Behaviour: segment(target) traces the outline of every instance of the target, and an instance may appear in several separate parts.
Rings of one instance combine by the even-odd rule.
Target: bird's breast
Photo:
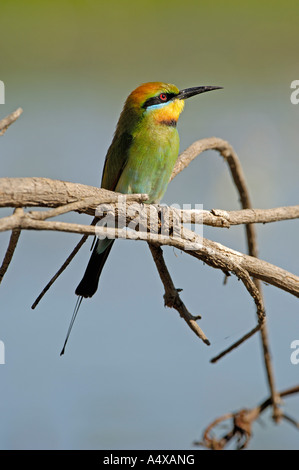
[[[179,137],[176,128],[172,126],[161,125],[157,128],[149,127],[140,131],[134,136],[130,149],[127,163],[121,175],[115,190],[124,193],[144,193],[149,195],[149,203],[158,202],[163,196],[165,192],[175,163],[178,155],[179,147]]]

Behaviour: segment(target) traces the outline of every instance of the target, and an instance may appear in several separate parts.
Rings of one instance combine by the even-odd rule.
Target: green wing
[[[116,187],[120,177],[127,163],[129,154],[129,150],[133,139],[132,135],[127,132],[124,132],[119,135],[116,134],[108,150],[105,161],[104,166],[102,177],[101,187],[108,190],[114,191]]]

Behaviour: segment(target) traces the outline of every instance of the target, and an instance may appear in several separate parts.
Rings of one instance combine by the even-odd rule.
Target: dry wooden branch
[[[149,241],[158,245],[169,245],[184,251],[190,255],[199,259],[213,268],[220,269],[224,272],[231,272],[242,278],[242,270],[246,271],[250,275],[267,283],[284,290],[295,296],[299,297],[299,277],[285,270],[260,259],[246,255],[223,245],[204,238],[185,228],[182,228],[180,236],[172,236],[149,233],[145,230],[143,231],[128,231],[123,229],[88,226],[80,224],[43,220],[45,216],[41,212],[41,220],[39,220],[39,212],[25,212],[20,214],[18,213],[0,219],[0,231],[9,230],[41,230],[62,231],[66,232],[90,235],[107,236],[111,238],[124,238]],[[140,216],[144,211],[147,215],[148,206],[140,206]],[[131,222],[133,216],[128,216],[128,222]],[[155,206],[149,207],[157,211]],[[167,207],[163,206],[164,212]],[[118,212],[119,217],[122,212]]]
[[[239,448],[244,448],[250,440],[252,423],[265,408],[271,405],[273,409],[273,417],[277,421],[283,418],[298,425],[293,419],[280,413],[279,403],[282,396],[298,392],[299,388],[280,393],[276,391],[269,349],[261,284],[264,281],[299,297],[299,277],[259,259],[254,224],[299,218],[299,206],[268,209],[252,209],[249,194],[240,162],[234,150],[228,142],[216,137],[195,142],[179,156],[170,180],[180,173],[193,159],[206,150],[217,150],[228,164],[232,178],[239,193],[242,211],[213,210],[209,211],[180,211],[164,207],[160,209],[151,205],[144,208],[139,204],[138,214],[144,212],[140,232],[118,228],[114,229],[94,226],[99,218],[94,218],[91,226],[46,220],[71,211],[94,215],[99,204],[110,203],[109,211],[119,216],[118,200],[119,195],[102,189],[43,178],[0,178],[0,207],[16,207],[14,214],[0,220],[0,231],[12,230],[12,235],[0,271],[0,283],[11,261],[21,230],[52,230],[85,234],[64,264],[47,285],[32,307],[33,308],[73,258],[89,234],[104,235],[113,238],[127,238],[147,241],[165,290],[164,298],[165,305],[176,309],[195,333],[208,345],[208,340],[196,322],[199,317],[192,316],[181,300],[168,271],[160,247],[164,245],[173,246],[203,261],[214,268],[222,270],[227,276],[231,272],[240,279],[255,302],[258,321],[258,325],[242,338],[211,361],[215,362],[255,333],[260,330],[264,354],[264,360],[270,391],[270,398],[253,410],[245,410],[219,418],[209,426],[204,437],[205,445],[211,448],[222,448],[234,437],[239,438]],[[177,220],[185,222],[186,215],[190,223],[203,223],[209,225],[228,228],[232,225],[245,224],[248,249],[248,255],[237,252],[220,244],[200,237],[180,224],[178,229]],[[209,433],[220,422],[233,417],[233,429],[218,441],[211,439]],[[13,113],[0,121],[0,136],[23,113],[20,108]],[[147,218],[153,211],[158,213],[158,230],[153,233],[148,231]],[[131,209],[134,201],[141,203],[147,199],[147,195],[126,195],[126,209]],[[53,208],[47,211],[26,213],[20,208],[29,206]],[[168,214],[168,229],[171,236],[163,234],[163,219]],[[133,220],[127,213],[124,218],[126,226]]]
[[[13,229],[11,235],[8,247],[3,260],[2,264],[0,268],[0,285],[1,283],[3,278],[8,268],[13,256],[14,252],[16,248],[17,244],[21,231],[18,229]],[[23,208],[19,208],[15,209],[14,213],[18,215],[23,212]]]
[[[89,213],[91,207],[95,207],[97,203],[109,202],[109,210],[128,224],[135,216],[136,212],[147,222],[154,211],[159,218],[159,226],[161,227],[161,215],[157,206],[143,205],[131,202],[131,199],[142,199],[142,196],[130,196],[128,205],[119,205],[115,204],[116,194],[94,188],[96,193],[95,198],[87,194],[86,187],[76,184],[77,198],[74,202],[64,198],[64,206],[58,204],[57,195],[60,191],[67,190],[70,195],[74,185],[70,183],[54,181],[55,192],[51,187],[51,180],[25,178],[26,193],[23,199],[19,197],[20,189],[20,180],[0,179],[0,202],[2,206],[13,205],[20,199],[25,206],[30,200],[44,207],[45,199],[50,207],[59,207],[43,212],[16,213],[0,220],[0,231],[7,230],[19,231],[25,229],[62,231],[86,234],[64,264],[47,285],[32,306],[34,308],[45,293],[69,263],[89,234],[100,234],[103,229],[85,225],[45,220],[72,210]],[[294,295],[299,296],[299,279],[294,275],[261,260],[244,255],[221,245],[200,237],[184,228],[180,233],[180,238],[150,234],[152,243],[159,245],[170,245],[184,250],[189,254],[198,258],[214,268],[233,273],[239,277],[256,303],[259,320],[259,324],[240,340],[228,349],[232,350],[259,330],[264,320],[264,311],[261,299],[249,276],[253,276],[275,286],[283,289]],[[219,226],[219,212],[224,220],[237,223],[242,219],[242,211],[233,211],[232,216],[226,214],[222,211],[213,211],[217,215],[204,212],[208,218],[207,223],[211,223],[211,215],[217,219],[216,225]],[[297,205],[291,209],[289,214],[286,208],[271,210],[271,215],[267,210],[265,220],[273,220],[275,213],[280,219],[294,217],[297,213]],[[165,221],[181,217],[184,212],[163,206],[161,212]],[[105,229],[105,233],[112,237],[132,238],[132,232]],[[264,221],[262,211],[245,211],[244,220],[257,220]],[[151,227],[146,225],[143,232],[135,232],[134,239],[148,240],[148,232]],[[196,334],[203,338],[203,334],[193,319],[187,322]],[[3,188],[10,188],[6,200],[1,189]],[[180,315],[185,308],[185,320],[189,313],[182,303]],[[77,193],[81,191],[86,196],[83,200]],[[222,353],[212,360],[214,362],[225,354]],[[162,275],[157,264],[158,272]],[[220,226],[225,226],[222,221]]]
[[[119,194],[99,188],[79,184],[44,178],[0,178],[0,207],[43,207],[58,208],[57,212],[45,211],[42,216],[40,211],[34,216],[40,218],[50,218],[71,211],[93,215],[99,204],[108,203],[117,210]],[[195,210],[180,210],[171,207],[171,211],[191,223],[200,223],[211,226],[228,228],[233,225],[275,222],[299,218],[299,205],[294,206],[282,207],[267,209],[248,209],[236,211],[227,211],[216,209],[199,211]],[[142,202],[147,200],[147,195],[126,195],[127,202],[137,201]],[[152,210],[145,206],[144,210]]]
[[[243,209],[250,209],[252,206],[243,171],[237,155],[231,145],[226,141],[216,138],[203,139],[194,143],[180,155],[171,177],[172,178],[189,165],[192,160],[205,150],[216,150],[228,163],[232,178],[239,193],[241,205]],[[280,417],[280,411],[278,407],[279,401],[275,389],[273,368],[270,357],[270,350],[266,322],[264,322],[260,330],[264,355],[264,361],[273,404],[273,417],[275,421],[279,421]],[[248,252],[251,256],[258,257],[258,253],[256,232],[253,224],[245,224]],[[259,279],[255,278],[253,280],[259,292],[262,300],[262,287]],[[219,355],[221,357],[233,349],[234,345]],[[240,344],[240,341],[236,343]]]
[[[60,208],[57,212],[45,211],[43,218],[49,218],[71,211],[93,215],[99,204],[106,203],[117,209],[119,194],[98,188],[75,183],[32,177],[34,178],[0,178],[0,207],[41,207]],[[299,205],[280,207],[268,209],[248,209],[236,211],[229,211],[217,209],[208,210],[180,210],[171,206],[173,212],[191,223],[199,223],[216,227],[229,227],[235,225],[259,223],[263,224],[273,222],[295,219],[299,217]],[[142,202],[147,200],[147,195],[126,195],[126,202],[132,202],[137,201]],[[151,210],[145,206],[144,210]],[[35,216],[41,218],[41,214]]]
[[[42,207],[55,208],[72,203],[78,203],[78,206],[72,206],[71,210],[86,213],[94,216],[95,211],[98,205],[102,203],[112,203],[118,201],[119,194],[100,188],[93,187],[80,184],[45,178],[34,178],[0,178],[0,207]],[[147,195],[141,195],[133,194],[127,196],[129,201],[137,201],[142,202],[148,199]],[[92,197],[94,202],[92,203]]]
[[[181,317],[185,320],[189,327],[194,331],[197,336],[201,339],[208,345],[210,345],[209,341],[201,329],[196,322],[196,321],[202,317],[200,315],[194,316],[187,310],[179,295],[179,289],[176,289],[174,285],[164,260],[162,249],[159,247],[149,243],[149,247],[151,252],[160,276],[162,282],[164,286],[165,292],[164,296],[165,306],[176,309],[179,313]]]
[[[207,225],[218,226],[228,226],[244,224],[262,223],[263,224],[299,218],[299,205],[295,205],[297,206],[280,207],[268,209],[246,209],[238,211],[227,211],[212,209],[209,214],[211,215],[210,224],[208,222],[208,216],[204,223]],[[218,225],[216,221],[219,217],[220,221]]]
[[[19,118],[23,111],[22,108],[19,108],[13,112],[6,117],[1,120],[0,121],[0,136],[4,134],[10,125],[16,121]]]
[[[252,427],[254,423],[268,407],[273,405],[272,397],[269,397],[259,405],[251,409],[242,409],[237,412],[226,414],[212,422],[206,429],[203,434],[203,440],[194,442],[194,445],[202,446],[214,450],[222,450],[235,439],[236,443],[236,448],[239,450],[246,448],[248,445],[252,436]],[[278,400],[288,396],[299,393],[299,386],[296,386],[277,393]],[[230,427],[229,431],[220,437],[216,438],[216,432],[219,425],[223,426],[226,421]],[[293,418],[281,413],[280,418],[285,420],[293,425],[298,429],[299,423]]]
[[[248,334],[231,347],[230,350],[238,346],[244,340],[256,333],[262,324],[264,316],[263,306],[257,290],[251,280],[249,274],[261,278],[269,283],[288,291],[294,295],[299,296],[299,279],[291,274],[262,261],[262,260],[249,257],[216,243],[198,236],[184,228],[181,232],[181,239],[165,237],[158,234],[150,234],[152,243],[159,245],[170,245],[182,249],[213,267],[228,272],[232,272],[240,278],[256,303],[259,315],[259,324]],[[89,203],[95,204],[90,196],[85,199],[69,203],[49,211],[22,213],[17,212],[0,220],[0,230],[20,230],[25,229],[65,231],[76,233],[85,233],[85,236],[64,264],[47,285],[31,307],[34,308],[60,274],[65,268],[86,239],[88,234],[98,234],[102,231],[112,237],[133,238],[133,233],[120,230],[113,231],[92,226],[45,220],[71,210],[89,211]],[[136,203],[129,203],[128,208],[134,208],[132,217],[129,210],[123,214],[120,209],[124,209],[123,203],[119,208],[113,201],[114,194],[104,195],[108,200],[114,203],[109,205],[111,211],[117,209],[115,214],[123,220],[127,217],[126,222],[129,223],[135,215],[137,209],[142,219],[149,221],[148,216],[154,211],[159,215],[159,207],[146,205],[141,206]],[[185,319],[192,330],[208,344],[207,338],[196,323],[196,318],[191,315],[179,298],[178,293],[173,305]],[[151,226],[145,226],[143,232],[135,232],[134,239],[147,240],[149,235],[147,231]],[[171,220],[171,215],[166,215],[168,210],[170,214],[182,215],[180,211],[162,206],[164,219]],[[166,270],[162,270],[157,262],[159,258],[156,251],[155,261],[162,280],[168,272],[163,259]],[[40,205],[44,204],[44,195],[40,195]],[[213,359],[213,363],[224,355],[222,354]],[[176,291],[172,284],[172,294]],[[47,181],[47,190],[51,182]],[[10,203],[15,198],[10,196]],[[103,201],[102,195],[98,200]],[[165,289],[169,295],[170,290]],[[34,186],[38,186],[34,180]],[[31,197],[27,194],[27,200]],[[6,204],[2,199],[2,205]]]

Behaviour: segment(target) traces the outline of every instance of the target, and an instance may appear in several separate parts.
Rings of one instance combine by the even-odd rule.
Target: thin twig
[[[204,447],[215,450],[223,450],[233,439],[237,440],[237,449],[243,449],[248,446],[250,440],[252,435],[252,427],[254,423],[269,406],[273,406],[272,395],[257,406],[251,409],[242,409],[234,413],[228,413],[214,420],[206,429],[203,434],[203,440],[198,442],[194,442],[194,445],[204,446]],[[227,421],[231,421],[231,429],[218,439],[215,432],[218,426]],[[280,400],[293,394],[299,393],[299,386],[296,386],[277,393],[277,398]],[[298,428],[298,423],[294,418],[284,414],[279,416]]]
[[[22,108],[19,108],[1,120],[0,121],[0,136],[4,134],[10,125],[16,121],[19,118],[23,111]]]
[[[33,211],[29,212],[29,216],[37,220],[45,220],[49,218],[57,217],[58,216],[72,211],[76,211],[80,212],[85,209],[87,209],[90,205],[90,203],[95,204],[95,197],[87,197],[82,200],[74,202],[59,206],[57,208],[51,209],[44,211]],[[102,201],[102,197],[98,203],[99,205]]]
[[[245,341],[247,340],[254,335],[261,329],[261,325],[257,324],[252,330],[248,332],[242,337],[237,341],[224,350],[216,356],[211,359],[210,361],[211,363],[215,363],[217,362],[229,353],[235,349]]]
[[[219,150],[221,154],[226,160],[229,165],[234,182],[239,192],[241,205],[243,209],[251,209],[252,207],[249,194],[241,165],[236,154],[231,146],[224,145],[223,147],[219,146]],[[270,390],[273,408],[273,417],[276,422],[279,421],[281,413],[279,407],[280,400],[275,385],[274,372],[270,354],[270,348],[266,320],[265,320],[260,331],[263,350],[264,363]],[[245,226],[249,256],[258,257],[257,236],[254,224],[249,224]],[[255,278],[253,280],[259,292],[262,300],[263,295],[261,283],[259,279]]]
[[[195,333],[205,344],[210,345],[210,343],[206,336],[196,322],[196,321],[202,317],[198,316],[194,316],[189,312],[179,296],[179,290],[175,288],[169,272],[165,263],[162,250],[159,246],[155,246],[149,243],[149,247],[157,268],[159,274],[165,290],[164,298],[165,306],[176,309],[179,313],[181,317],[185,320],[188,325]]]
[[[171,176],[171,180],[191,163],[190,162],[205,150],[217,150],[225,159],[229,166],[232,177],[239,194],[241,204],[243,209],[251,209],[252,207],[243,171],[237,155],[231,145],[226,141],[216,138],[205,139],[195,142],[180,155]],[[269,351],[269,343],[266,325],[265,321],[260,330],[264,355],[264,362],[273,404],[273,416],[274,420],[279,421],[281,413],[278,407],[279,401],[275,389],[273,368]],[[253,224],[245,225],[249,256],[258,257],[256,234],[255,228]],[[254,282],[262,297],[262,287],[259,279],[254,278]]]
[[[241,338],[219,354],[210,360],[211,363],[215,363],[230,352],[246,341],[256,333],[261,330],[264,324],[265,320],[265,312],[264,308],[263,299],[260,293],[255,284],[251,279],[246,270],[239,268],[234,272],[242,281],[249,293],[251,295],[255,302],[257,310],[258,323],[257,326],[250,331]]]
[[[8,247],[3,260],[2,264],[0,268],[0,285],[1,283],[3,278],[8,268],[11,261],[16,248],[21,231],[21,230],[17,228],[13,230],[12,231]],[[19,215],[24,212],[22,208],[16,208],[14,212],[15,214]]]

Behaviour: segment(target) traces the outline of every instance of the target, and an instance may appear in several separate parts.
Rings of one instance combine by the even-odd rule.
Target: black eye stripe
[[[166,103],[176,96],[176,94],[174,93],[162,93],[164,92],[158,94],[158,96],[152,97],[145,101],[145,102],[142,107],[145,109],[150,106],[157,105],[157,104]],[[160,96],[161,94],[164,95],[166,95],[167,99],[165,100],[161,99]]]

